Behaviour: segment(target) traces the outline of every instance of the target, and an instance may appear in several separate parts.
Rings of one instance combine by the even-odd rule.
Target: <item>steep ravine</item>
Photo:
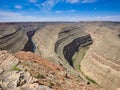
[[[14,33],[9,33],[11,34],[7,33],[8,32],[4,30],[4,32],[6,34],[2,35],[4,36],[0,38],[0,50],[7,50],[9,52],[14,53],[23,49],[25,44],[26,43],[28,39],[25,31],[23,30],[21,30],[17,29],[17,31],[16,29]],[[2,32],[1,33],[3,32],[1,29]]]
[[[24,47],[23,51],[29,51],[34,52],[36,47],[35,46],[32,40],[32,36],[34,35],[37,30],[31,30],[33,31],[29,31],[27,32],[28,40]]]
[[[80,49],[79,48],[86,46],[91,45],[93,41],[92,40],[90,36],[91,35],[85,35],[87,36],[83,36],[75,39],[70,43],[64,47],[63,52],[63,54],[65,58],[69,63],[72,67],[73,65],[72,58],[75,53],[76,52]]]

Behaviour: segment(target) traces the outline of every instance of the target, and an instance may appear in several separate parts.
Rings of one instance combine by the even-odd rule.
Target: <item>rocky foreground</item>
[[[40,56],[34,54],[30,52],[19,52],[14,55],[11,54],[6,51],[0,51],[0,89],[3,90],[104,90],[96,87],[98,86],[92,85],[88,85],[84,82],[79,79],[77,79],[73,76],[71,74],[67,73],[65,69],[57,64],[55,64],[44,59]]]

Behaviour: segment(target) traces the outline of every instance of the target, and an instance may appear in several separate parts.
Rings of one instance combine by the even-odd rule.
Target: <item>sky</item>
[[[53,21],[77,21],[75,22],[82,21],[120,21],[120,0],[0,0],[0,22],[30,22]]]

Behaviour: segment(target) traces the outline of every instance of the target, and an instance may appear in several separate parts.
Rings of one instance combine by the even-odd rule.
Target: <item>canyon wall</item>
[[[75,26],[67,26],[69,27],[62,28],[60,32],[58,34],[58,38],[55,44],[55,52],[63,59],[68,61],[71,66],[73,66],[72,58],[75,53],[76,52],[82,47],[92,44],[92,41],[90,35],[86,33],[82,30],[83,29]]]
[[[90,35],[86,33],[82,30],[83,29],[76,26],[77,25],[67,24],[60,24],[56,25],[51,25],[47,26],[44,28],[37,31],[33,37],[33,42],[35,43],[36,49],[35,53],[39,54],[44,57],[51,61],[56,62],[54,63],[58,63],[64,67],[65,67],[68,72],[70,72],[78,77],[79,76],[80,78],[80,76],[73,68],[72,62],[72,58],[75,52],[77,52],[79,49],[81,47],[92,44],[92,41]],[[75,73],[77,74],[74,74]]]
[[[90,82],[101,86],[108,90],[114,90],[120,87],[120,79],[119,75],[120,73],[119,71],[120,67],[119,63],[120,55],[119,50],[120,52],[120,45],[119,40],[120,42],[119,35],[119,23],[101,22],[86,22],[86,23],[68,24],[63,24],[46,26],[46,27],[42,29],[37,31],[33,38],[33,40],[36,46],[36,53],[40,54],[41,55],[51,61],[59,64],[64,67],[69,72],[73,73],[78,76],[81,77],[73,68],[74,68],[73,63],[73,59],[72,59],[75,53],[79,51],[83,47],[87,46],[91,47],[86,52],[82,52],[84,55],[79,58],[83,57],[82,58],[81,61],[77,61],[79,71],[82,75],[84,77]],[[81,60],[78,58],[77,56],[78,60]]]
[[[34,44],[32,43],[32,39],[31,39],[37,29],[39,29],[45,26],[45,24],[43,23],[29,23],[25,22],[27,23],[0,23],[0,50],[6,50],[12,53],[16,53],[15,52],[23,50],[24,51],[30,51],[34,52]]]
[[[19,51],[23,49],[28,39],[27,34],[26,36],[26,31],[25,30],[21,30],[21,28],[17,28],[17,29],[11,26],[0,26],[0,50],[6,50],[10,52],[15,53],[17,51]]]
[[[80,64],[80,69],[81,71],[85,76],[86,77],[93,82],[103,87],[107,90],[116,90],[116,88],[120,88],[120,40],[118,36],[119,33],[118,30],[113,29],[103,26],[102,27],[93,25],[89,25],[89,29],[87,28],[86,27],[86,32],[90,34],[92,36],[93,42],[93,43],[83,59]],[[114,26],[113,27],[114,29]]]

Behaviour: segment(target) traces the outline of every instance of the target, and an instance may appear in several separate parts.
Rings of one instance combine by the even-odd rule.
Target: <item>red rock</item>
[[[21,60],[29,60],[34,61],[40,64],[42,64],[52,69],[53,70],[58,70],[63,71],[64,69],[62,66],[58,65],[48,61],[48,60],[45,59],[38,55],[33,54],[35,53],[29,52],[19,51],[21,52],[16,53],[15,56],[16,57]]]

